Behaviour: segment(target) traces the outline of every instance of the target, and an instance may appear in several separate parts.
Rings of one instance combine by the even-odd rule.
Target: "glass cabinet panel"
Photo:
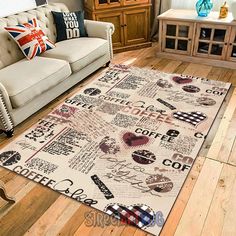
[[[166,35],[169,36],[176,36],[176,27],[177,29],[176,25],[171,25],[167,24],[167,30]]]
[[[220,44],[212,44],[211,50],[210,54],[215,55],[222,55],[224,45]]]
[[[163,41],[162,50],[168,52],[177,52],[181,54],[183,54],[190,55],[191,53],[192,42],[193,32],[193,28],[194,24],[193,23],[185,22],[166,21],[163,28],[164,30],[164,36]]]
[[[208,54],[209,50],[209,43],[201,42],[199,42],[198,49],[198,53]]]
[[[121,6],[121,0],[93,0],[95,1],[95,5],[96,9],[103,9],[112,7],[116,7]]]
[[[178,40],[177,48],[178,50],[187,51],[188,47],[188,40]]]
[[[230,30],[230,26],[216,25],[208,25],[199,23],[198,25],[197,23],[197,32],[196,39],[195,43],[196,47],[194,50],[194,55],[212,58],[217,59],[225,59],[228,45],[227,39],[228,41]]]
[[[173,49],[175,49],[175,39],[172,39],[166,38],[166,48]]]
[[[99,0],[99,4],[107,4],[108,2],[108,0]]]
[[[236,44],[234,47],[233,45],[232,54],[231,52],[231,57],[235,58],[236,60]]]
[[[178,35],[179,37],[183,37],[188,38],[189,32],[189,26],[181,25],[179,25]]]
[[[226,31],[226,30],[219,29],[215,29],[214,34],[213,41],[224,42],[225,41]]]
[[[201,40],[210,40],[211,39],[212,29],[210,28],[201,28],[200,37]]]

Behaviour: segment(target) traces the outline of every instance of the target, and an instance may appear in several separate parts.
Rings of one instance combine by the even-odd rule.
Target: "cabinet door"
[[[123,27],[121,27],[123,24],[123,20],[122,13],[120,12],[116,12],[114,13],[102,13],[96,14],[96,20],[99,21],[108,22],[113,23],[115,27],[115,31],[113,35],[112,34],[113,47],[120,47],[124,45],[124,34]]]
[[[194,54],[196,56],[206,57],[208,58],[224,60],[226,57],[227,50],[229,37],[230,33],[230,26],[219,25],[207,24],[197,24],[197,29],[195,45]]]
[[[101,9],[115,7],[121,6],[121,1],[123,0],[94,0],[95,2],[95,8],[97,9]]]
[[[227,60],[232,61],[236,61],[236,27],[233,27],[231,33],[229,44],[227,55]]]
[[[123,4],[126,5],[133,5],[140,4],[143,3],[141,4],[145,3],[149,3],[150,0],[123,0]]]
[[[187,55],[191,55],[192,49],[192,47],[194,23],[175,21],[163,21],[163,25],[162,44],[162,51],[166,52],[183,54]]]
[[[124,29],[124,33],[125,45],[129,45],[147,42],[149,38],[149,10],[148,8],[144,9],[142,8],[143,9],[129,10],[123,12],[124,16],[124,26],[123,24]]]

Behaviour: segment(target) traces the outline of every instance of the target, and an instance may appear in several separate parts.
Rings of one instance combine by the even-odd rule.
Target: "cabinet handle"
[[[189,42],[193,41],[191,40],[193,39],[188,39]]]
[[[228,44],[229,43],[225,43],[226,47]]]
[[[234,44],[231,43],[228,45],[232,46]]]

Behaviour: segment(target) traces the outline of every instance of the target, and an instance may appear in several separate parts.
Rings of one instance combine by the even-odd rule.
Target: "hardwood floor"
[[[194,165],[180,193],[163,229],[161,235],[166,236],[174,235],[179,236],[217,235],[227,236],[236,235],[236,226],[235,222],[236,210],[236,100],[236,90],[233,86],[226,99]],[[15,174],[0,167],[0,180],[4,183],[9,195],[15,196],[16,203],[11,205],[0,199],[0,236],[37,235],[46,235],[51,236],[58,235],[99,236],[145,236],[150,235],[143,231],[127,225],[117,226],[109,224],[105,227],[88,227],[85,221],[85,214],[92,209],[51,190]],[[131,64],[140,67],[151,68],[171,73],[180,73],[230,82],[236,87],[236,70],[189,63],[180,61],[156,58],[156,47],[144,49],[122,53],[115,55],[113,63]],[[36,114],[16,128],[15,136],[7,140],[4,135],[0,136],[0,148],[12,141],[16,137],[59,104],[97,76],[101,69],[81,84],[67,92]],[[91,211],[95,213],[96,209]]]

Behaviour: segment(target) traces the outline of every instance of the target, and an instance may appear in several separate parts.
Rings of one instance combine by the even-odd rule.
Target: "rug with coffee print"
[[[121,65],[113,65],[85,87],[72,97],[68,99],[49,114],[3,149],[0,154],[0,165],[18,174],[68,196],[74,199],[104,212],[121,220],[121,222],[131,224],[155,235],[159,234],[191,168],[231,84],[227,83],[188,76],[164,73],[153,70],[143,69]]]

